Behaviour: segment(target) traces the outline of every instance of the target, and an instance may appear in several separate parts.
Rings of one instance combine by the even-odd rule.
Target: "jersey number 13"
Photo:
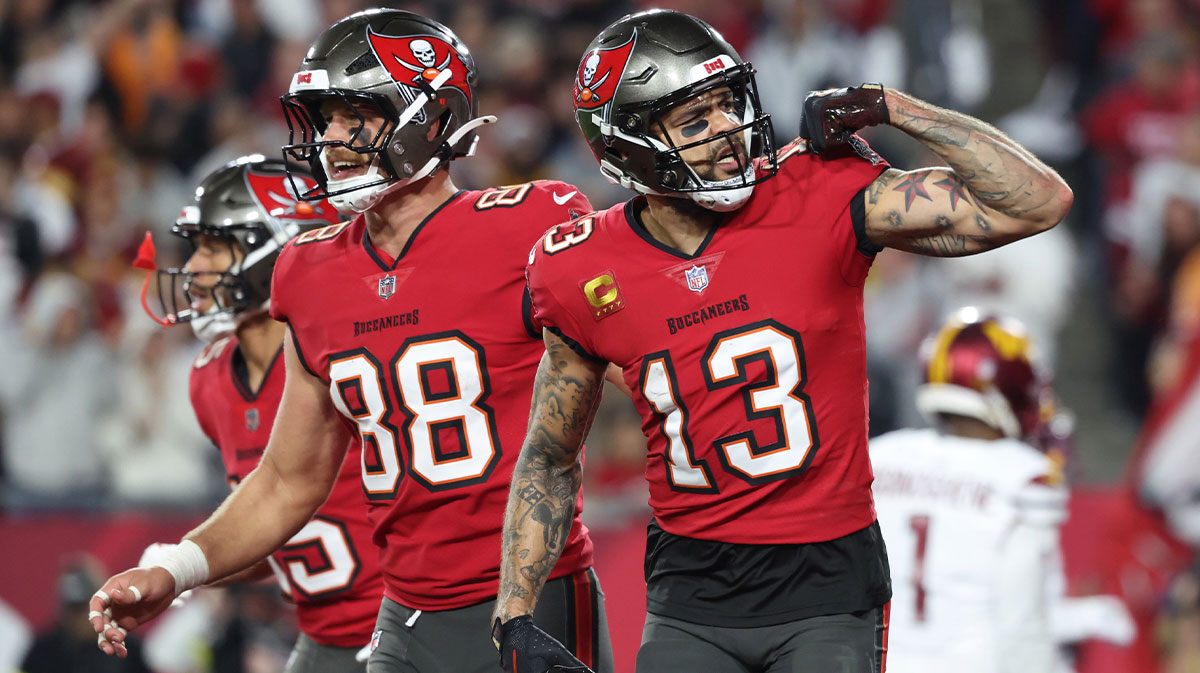
[[[716,439],[717,455],[726,470],[748,483],[757,484],[784,479],[803,473],[811,462],[819,444],[810,398],[802,392],[807,381],[800,334],[777,322],[769,319],[717,333],[710,342],[700,362],[707,389],[713,393],[729,387],[740,387],[748,421],[773,422],[778,440],[761,446],[750,429]],[[670,482],[675,489],[696,492],[716,492],[716,487],[709,466],[697,458],[688,430],[689,417],[687,407],[679,392],[674,364],[668,351],[660,351],[643,357],[640,379],[642,395],[661,419],[661,432],[669,439],[665,459]],[[761,362],[766,372],[765,380],[749,384],[748,366],[755,361]]]

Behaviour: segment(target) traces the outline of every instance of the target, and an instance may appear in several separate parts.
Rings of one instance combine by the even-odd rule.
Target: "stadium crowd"
[[[873,434],[921,423],[911,402],[919,342],[954,307],[974,305],[1020,317],[1055,370],[1059,398],[1077,415],[1072,477],[1125,493],[1133,527],[1154,526],[1173,546],[1160,562],[1141,560],[1153,582],[1135,591],[1113,578],[1127,561],[1098,564],[1093,581],[1123,595],[1142,627],[1161,627],[1165,670],[1188,670],[1198,659],[1197,574],[1183,572],[1200,540],[1200,460],[1200,100],[1200,2],[1193,0],[667,0],[653,3],[629,0],[431,0],[385,3],[435,17],[452,27],[473,52],[480,73],[480,110],[500,120],[482,133],[477,157],[453,164],[456,182],[467,189],[553,177],[580,186],[598,209],[626,198],[623,190],[605,182],[575,127],[570,91],[579,56],[597,29],[629,11],[662,5],[696,14],[712,24],[753,64],[780,143],[796,137],[803,98],[811,90],[875,80],[992,122],[1061,172],[1075,191],[1075,206],[1062,227],[970,260],[936,259],[885,252],[874,263],[866,294]],[[279,101],[312,38],[332,21],[371,4],[357,0],[11,0],[0,3],[0,372],[0,520],[46,512],[206,511],[227,492],[218,455],[196,425],[187,397],[187,371],[200,346],[188,329],[162,330],[141,313],[139,294],[144,273],[129,265],[145,231],[154,232],[162,266],[179,266],[190,251],[168,230],[200,178],[232,158],[256,152],[276,157],[288,134]],[[608,394],[587,446],[587,523],[598,528],[623,526],[646,517],[643,442],[636,414],[623,396]],[[205,614],[222,616],[226,631],[214,626],[212,670],[277,670],[291,636],[277,634],[279,608],[246,588]],[[933,155],[886,127],[862,135],[897,168],[932,165]],[[37,559],[64,568],[59,599],[71,606],[79,574],[95,573],[84,560]],[[223,648],[258,653],[221,669]]]

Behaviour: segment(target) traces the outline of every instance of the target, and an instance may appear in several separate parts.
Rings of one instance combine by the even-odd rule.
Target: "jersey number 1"
[[[703,374],[709,391],[716,392],[729,387],[740,387],[748,419],[766,421],[774,424],[777,441],[761,446],[750,429],[715,440],[719,458],[727,471],[749,483],[756,484],[784,479],[803,473],[811,462],[819,443],[810,398],[802,391],[807,381],[800,334],[770,319],[717,333],[709,344],[702,359]],[[679,393],[674,369],[669,352],[662,351],[644,356],[641,375],[642,394],[661,419],[662,432],[669,440],[665,458],[670,482],[676,490],[695,492],[717,492],[708,466],[696,457],[687,429],[688,411]],[[757,360],[766,370],[765,380],[750,385],[748,367]]]

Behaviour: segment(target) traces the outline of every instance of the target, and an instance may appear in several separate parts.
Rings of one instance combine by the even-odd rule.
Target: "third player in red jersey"
[[[182,269],[161,271],[160,293],[167,324],[188,323],[207,344],[195,361],[190,374],[189,397],[201,429],[220,451],[229,484],[234,488],[258,466],[271,433],[284,388],[283,341],[285,326],[270,319],[267,310],[272,272],[279,251],[289,236],[321,228],[341,219],[329,202],[301,203],[294,194],[283,163],[256,155],[239,159],[215,171],[198,186],[193,202],[184,207],[172,231],[192,243],[195,251]],[[311,520],[265,562],[226,580],[225,584],[270,576],[273,567],[281,587],[295,604],[301,634],[285,673],[361,673],[366,668],[356,655],[370,640],[384,587],[378,557],[358,486],[357,450],[352,450],[326,502]],[[141,565],[152,565],[163,545],[154,545]],[[299,184],[311,184],[310,177],[297,175]]]
[[[374,545],[359,486],[358,446],[348,452],[346,462],[327,501],[309,523],[268,559],[285,594],[296,604],[300,630],[319,645],[358,650],[369,643],[383,593],[383,580],[380,570],[378,549]],[[220,450],[229,481],[234,487],[256,467],[265,449],[283,390],[282,341],[257,390],[248,385],[237,335],[228,335],[207,346],[194,363],[190,379],[190,396],[201,429]]]

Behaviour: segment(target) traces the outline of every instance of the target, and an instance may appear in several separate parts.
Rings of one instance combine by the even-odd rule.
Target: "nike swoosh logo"
[[[557,205],[561,206],[566,204],[569,199],[577,193],[577,190],[575,190],[563,195],[559,195],[558,193],[552,193],[553,199]]]

